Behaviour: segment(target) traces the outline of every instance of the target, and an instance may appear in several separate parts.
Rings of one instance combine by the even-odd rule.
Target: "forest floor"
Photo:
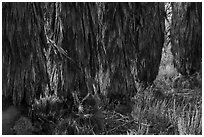
[[[94,132],[92,124],[94,124],[90,122],[89,116],[84,114],[83,117],[79,118],[69,117],[70,118],[61,119],[61,122],[57,122],[58,125],[52,121],[40,120],[45,122],[37,123],[31,123],[31,121],[25,118],[21,118],[21,120],[18,120],[19,125],[15,124],[14,128],[17,132],[17,134],[76,134],[85,135],[89,134],[112,135],[202,135],[202,83],[201,74],[196,74],[191,77],[182,77],[180,76],[172,78],[164,76],[159,76],[155,81],[154,86],[151,86],[142,91],[137,93],[137,95],[132,98],[133,105],[130,113],[125,113],[127,109],[120,111],[116,109],[108,109],[112,107],[110,103],[108,108],[102,110],[103,118],[103,131]],[[27,128],[31,127],[33,133],[26,131],[21,127],[25,127]],[[97,118],[95,122],[98,122]],[[35,129],[32,127],[35,126]],[[33,131],[36,130],[35,133]]]
[[[202,87],[201,76],[199,79],[198,76],[189,78],[179,77],[174,81],[167,78],[162,80],[160,79],[155,81],[156,86],[148,88],[141,93],[143,95],[138,95],[138,97],[135,97],[135,101],[133,107],[133,111],[128,115],[123,115],[114,111],[106,112],[106,129],[104,134],[109,134],[116,135],[114,134],[144,135],[202,135]]]

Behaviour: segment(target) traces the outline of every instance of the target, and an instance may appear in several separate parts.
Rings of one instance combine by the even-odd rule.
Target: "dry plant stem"
[[[125,116],[119,113],[114,112],[116,113],[116,114],[121,116],[122,118],[117,120],[121,121],[120,120],[124,122],[127,122],[121,125],[119,125],[112,129],[108,131],[102,133],[102,134],[106,134],[111,132],[119,128],[120,127],[122,127],[128,124],[133,122],[139,125],[139,124],[145,126],[149,127],[152,126],[147,124],[141,123],[140,123],[134,120],[134,119],[130,121],[126,120],[122,120],[130,117],[126,116]]]

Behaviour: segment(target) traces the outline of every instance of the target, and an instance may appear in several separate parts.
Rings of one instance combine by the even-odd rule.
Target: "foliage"
[[[195,135],[202,134],[202,123],[201,116],[202,118],[201,113],[202,113],[200,109],[195,106],[190,106],[188,110],[182,111],[181,115],[178,119],[178,126],[179,134],[182,135]],[[192,107],[196,107],[194,108],[192,110]]]

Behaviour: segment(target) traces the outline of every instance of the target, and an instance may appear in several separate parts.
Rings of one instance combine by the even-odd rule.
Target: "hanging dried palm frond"
[[[64,67],[64,83],[66,86],[66,84],[70,82],[73,84],[68,84],[72,87],[67,87],[65,86],[66,90],[66,91],[71,89],[74,90],[80,90],[80,92],[87,92],[87,86],[88,86],[85,81],[90,78],[94,79],[96,75],[96,72],[98,72],[99,66],[100,46],[97,41],[98,37],[98,11],[97,4],[95,3],[62,3],[61,6],[62,10],[61,11],[61,18],[63,26],[63,31],[62,48],[66,50],[68,54],[75,62],[75,64],[69,60],[65,62]],[[72,78],[71,82],[69,77],[66,76],[70,74],[70,73],[74,74],[73,79]],[[85,93],[80,93],[83,94]]]
[[[111,81],[114,82],[110,85],[115,85],[113,89],[117,87],[124,93],[132,88],[130,83],[134,83],[134,78],[139,82],[150,83],[157,77],[158,69],[160,64],[162,48],[164,43],[164,32],[165,28],[164,23],[166,17],[164,9],[164,3],[103,3],[104,6],[102,26],[103,43],[105,48],[106,54],[107,63],[111,66],[109,68],[111,71]],[[133,73],[136,73],[135,77],[133,78],[132,71],[133,70],[129,68],[135,68],[136,71]],[[133,91],[135,88],[133,85]],[[116,77],[117,79],[113,78]]]
[[[140,20],[140,26],[138,30],[138,49],[137,54],[138,52],[136,64],[137,64],[137,74],[136,76],[138,81],[141,81],[145,83],[151,83],[155,80],[156,76],[157,76],[161,58],[162,50],[164,43],[165,20],[166,16],[165,13],[164,4],[165,3],[141,3],[140,12],[140,17],[139,22]]]
[[[197,72],[201,69],[202,49],[202,3],[198,3],[192,2],[193,3],[179,2],[175,2],[177,3],[172,3],[172,16],[171,33],[172,53],[174,57],[174,64],[180,74],[184,75],[191,75]]]
[[[43,11],[42,11],[44,4],[42,3],[4,3],[2,11],[2,44],[2,51],[3,57],[2,61],[3,71],[3,95],[9,95],[13,96],[14,102],[16,104],[20,103],[24,98],[28,104],[38,92],[37,93],[38,89],[43,87],[47,87],[49,81],[47,76],[47,72],[46,61],[43,49],[47,48],[46,41],[44,26]],[[42,91],[41,89],[39,95]]]

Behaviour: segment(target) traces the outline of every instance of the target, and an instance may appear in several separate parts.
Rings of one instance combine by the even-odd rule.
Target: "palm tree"
[[[174,58],[174,64],[178,71],[180,73],[185,76],[192,75],[196,72],[199,72],[201,68],[202,52],[202,3],[197,3],[180,2],[176,3],[172,3],[172,18],[171,31],[171,35],[172,51]]]

